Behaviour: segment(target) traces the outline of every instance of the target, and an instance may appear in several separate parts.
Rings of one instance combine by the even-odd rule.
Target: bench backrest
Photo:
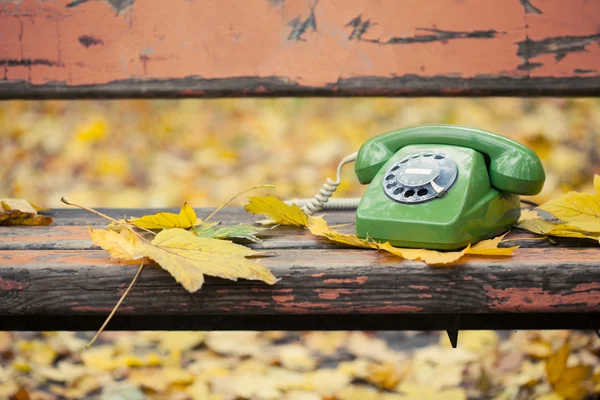
[[[425,1],[403,0],[178,0],[162,1],[140,0],[2,0],[0,4],[0,99],[21,98],[77,98],[266,96],[465,95],[598,95],[600,91],[600,2],[584,0],[447,0]]]

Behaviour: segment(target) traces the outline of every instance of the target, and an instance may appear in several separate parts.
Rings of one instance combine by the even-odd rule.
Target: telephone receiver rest
[[[356,175],[362,184],[369,184],[386,161],[403,147],[412,144],[443,144],[471,148],[487,156],[489,160],[489,176],[491,185],[500,191],[523,195],[534,195],[539,193],[542,189],[545,179],[544,169],[537,155],[530,149],[514,141],[487,131],[452,125],[429,125],[402,129],[386,133],[372,138],[363,144],[358,153],[355,168]]]

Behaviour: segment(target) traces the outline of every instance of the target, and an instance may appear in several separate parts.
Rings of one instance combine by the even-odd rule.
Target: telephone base
[[[409,145],[398,151],[377,174],[361,200],[356,213],[356,233],[358,237],[371,239],[381,242],[387,242],[397,247],[421,248],[440,250],[456,250],[478,241],[496,236],[508,230],[517,222],[520,215],[520,201],[517,195],[499,191],[491,186],[485,160],[482,154],[469,148],[446,145],[428,145]],[[389,182],[389,170],[407,157],[412,157],[417,152],[442,153],[453,161],[457,167],[456,180],[443,196],[429,201],[411,204],[391,198],[383,186]]]

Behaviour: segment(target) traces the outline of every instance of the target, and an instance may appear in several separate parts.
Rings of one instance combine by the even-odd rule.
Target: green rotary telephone
[[[307,213],[311,214],[321,209],[334,209],[357,205],[353,199],[329,199],[339,184],[341,168],[345,163],[356,161],[355,172],[361,184],[370,184],[359,202],[356,214],[356,236],[382,242],[390,242],[393,246],[447,250],[458,249],[472,243],[498,235],[508,230],[518,221],[520,214],[520,195],[534,195],[540,192],[545,180],[544,169],[537,155],[530,149],[512,140],[486,131],[451,125],[433,125],[401,129],[377,136],[364,143],[358,152],[345,158],[338,168],[338,181],[328,180],[315,198],[299,202]]]

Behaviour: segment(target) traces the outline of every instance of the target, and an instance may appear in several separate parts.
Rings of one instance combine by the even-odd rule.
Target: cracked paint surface
[[[4,2],[0,8],[0,83],[24,81],[33,84],[100,85],[118,81],[170,80],[194,77],[207,80],[249,77],[277,77],[282,84],[334,89],[340,80],[363,77],[391,78],[406,77],[413,79],[432,77],[573,77],[588,78],[600,76],[600,3],[586,0],[561,1],[513,0],[502,2],[440,0],[435,2],[347,0],[320,2],[313,0],[271,0],[245,4],[231,0],[148,2],[128,0],[59,0],[51,2],[39,0],[24,0],[17,2]],[[248,88],[248,93],[268,93],[271,87]]]
[[[573,310],[580,310],[584,309],[588,312],[600,311],[600,281],[587,284],[579,284],[572,289],[556,293],[550,292],[541,288],[514,288],[498,289],[494,288],[490,285],[483,285],[487,295],[492,301],[489,306],[491,310],[506,312],[557,312]]]

